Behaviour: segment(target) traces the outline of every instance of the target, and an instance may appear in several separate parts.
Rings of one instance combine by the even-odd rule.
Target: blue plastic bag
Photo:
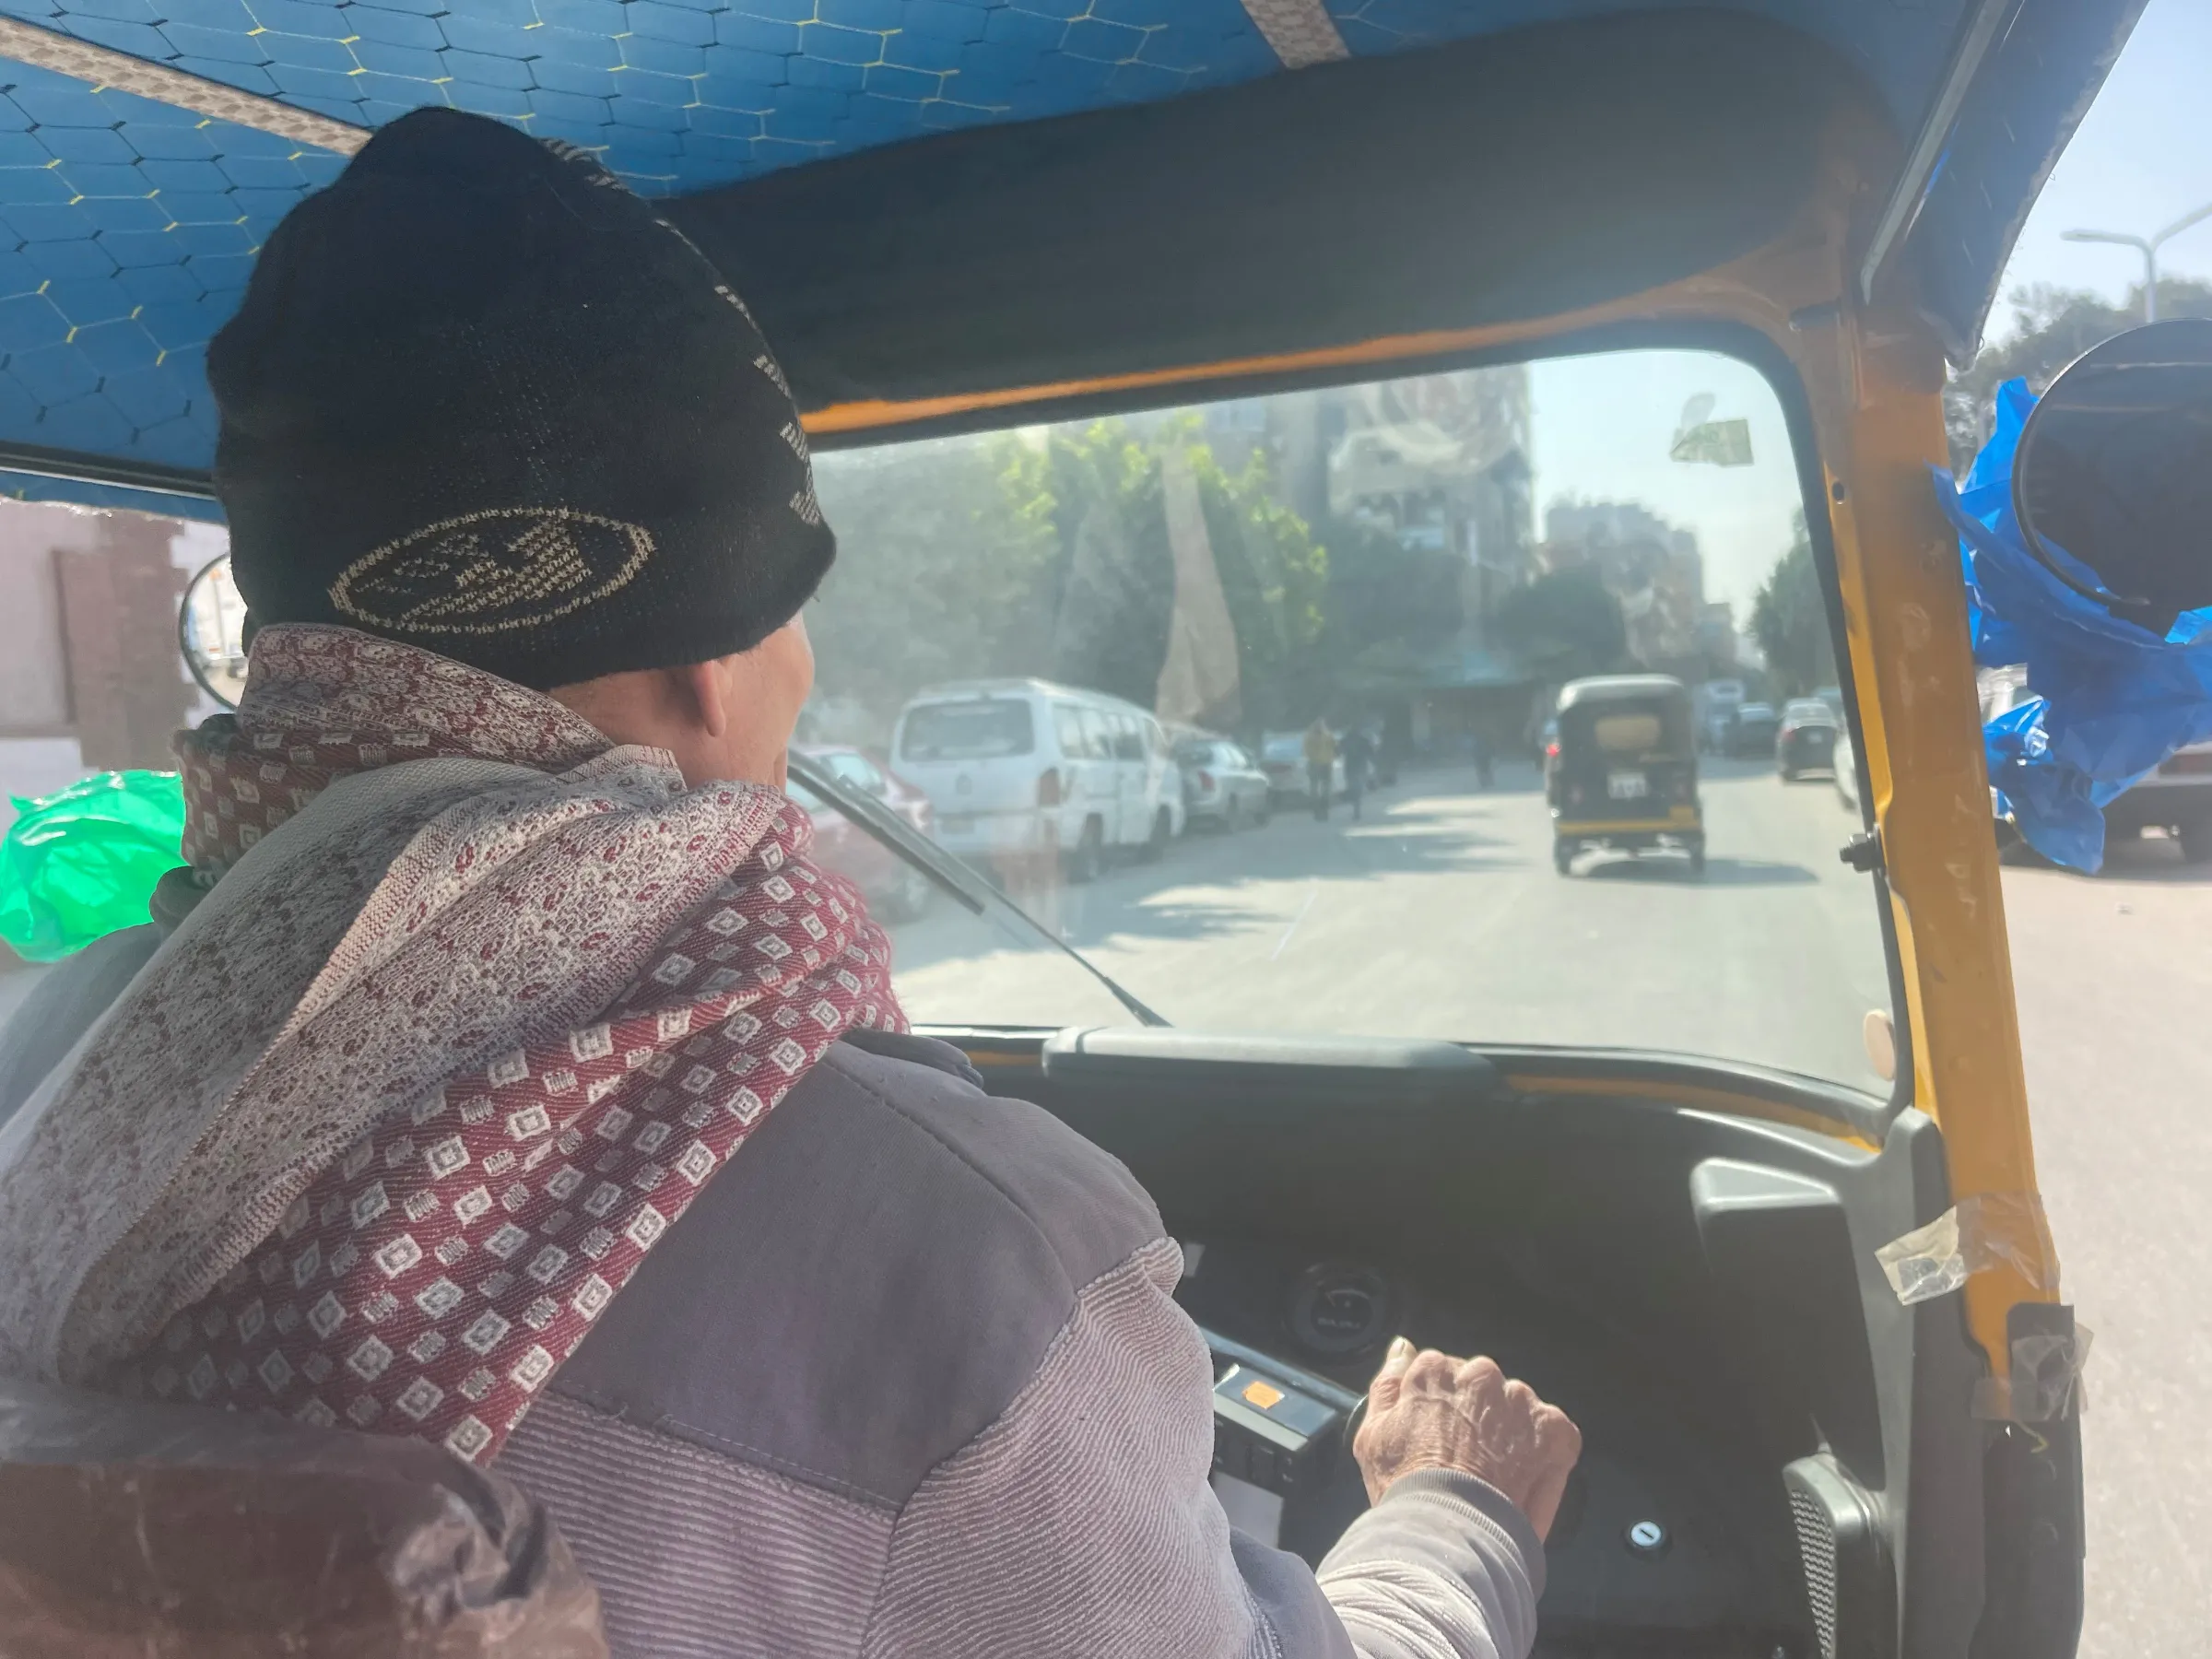
[[[2163,639],[2067,588],[2027,549],[2012,510],[2012,461],[2033,397],[2021,379],[1998,389],[1994,432],[1961,486],[1942,469],[1934,469],[1937,500],[1959,534],[1974,657],[1984,668],[2024,665],[2034,697],[1985,724],[1984,741],[1990,781],[2026,841],[2053,862],[2092,873],[2102,866],[2104,842],[2102,807],[2182,747],[2212,736],[2212,609],[2183,612]]]

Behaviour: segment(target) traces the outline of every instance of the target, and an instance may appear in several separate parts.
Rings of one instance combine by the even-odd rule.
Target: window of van
[[[1133,716],[1118,714],[1112,717],[1113,748],[1114,757],[1121,760],[1143,760],[1147,756],[1141,727]]]
[[[1113,751],[1112,733],[1106,716],[1098,710],[1087,708],[1080,711],[1088,758],[1100,759],[1112,758]]]
[[[901,759],[912,761],[964,760],[1016,757],[1030,754],[1035,747],[1030,708],[1027,701],[1014,699],[979,699],[968,701],[920,705],[908,712],[901,747]]]
[[[1070,759],[1079,759],[1091,758],[1079,711],[1070,704],[1053,703],[1053,711],[1058,745],[1064,758]]]

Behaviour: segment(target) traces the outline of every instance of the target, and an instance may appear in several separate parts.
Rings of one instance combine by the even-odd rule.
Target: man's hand
[[[1395,1479],[1422,1469],[1441,1468],[1476,1476],[1498,1489],[1526,1515],[1540,1537],[1547,1535],[1582,1445],[1580,1431],[1562,1411],[1542,1401],[1524,1382],[1506,1379],[1496,1363],[1485,1357],[1461,1360],[1434,1350],[1416,1351],[1409,1340],[1395,1338],[1369,1394],[1366,1416],[1352,1446],[1372,1501],[1378,1502]]]

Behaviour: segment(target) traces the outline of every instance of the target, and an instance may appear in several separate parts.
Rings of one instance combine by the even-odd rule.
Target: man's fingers
[[[1414,1361],[1417,1350],[1409,1340],[1401,1335],[1394,1339],[1369,1393],[1369,1418],[1394,1407],[1400,1397],[1406,1375]]]
[[[1453,1382],[1460,1388],[1488,1391],[1500,1387],[1505,1381],[1501,1368],[1489,1357],[1477,1355],[1454,1363]]]

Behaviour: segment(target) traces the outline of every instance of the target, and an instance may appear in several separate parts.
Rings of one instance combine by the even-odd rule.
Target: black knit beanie
[[[374,135],[333,185],[297,206],[267,241],[240,311],[210,344],[207,372],[221,417],[214,479],[230,524],[232,571],[253,623],[337,623],[423,647],[541,689],[619,671],[698,663],[749,648],[789,620],[818,586],[835,553],[814,495],[806,445],[782,374],[743,304],[701,253],[587,155],[551,147],[490,119],[425,109]]]

